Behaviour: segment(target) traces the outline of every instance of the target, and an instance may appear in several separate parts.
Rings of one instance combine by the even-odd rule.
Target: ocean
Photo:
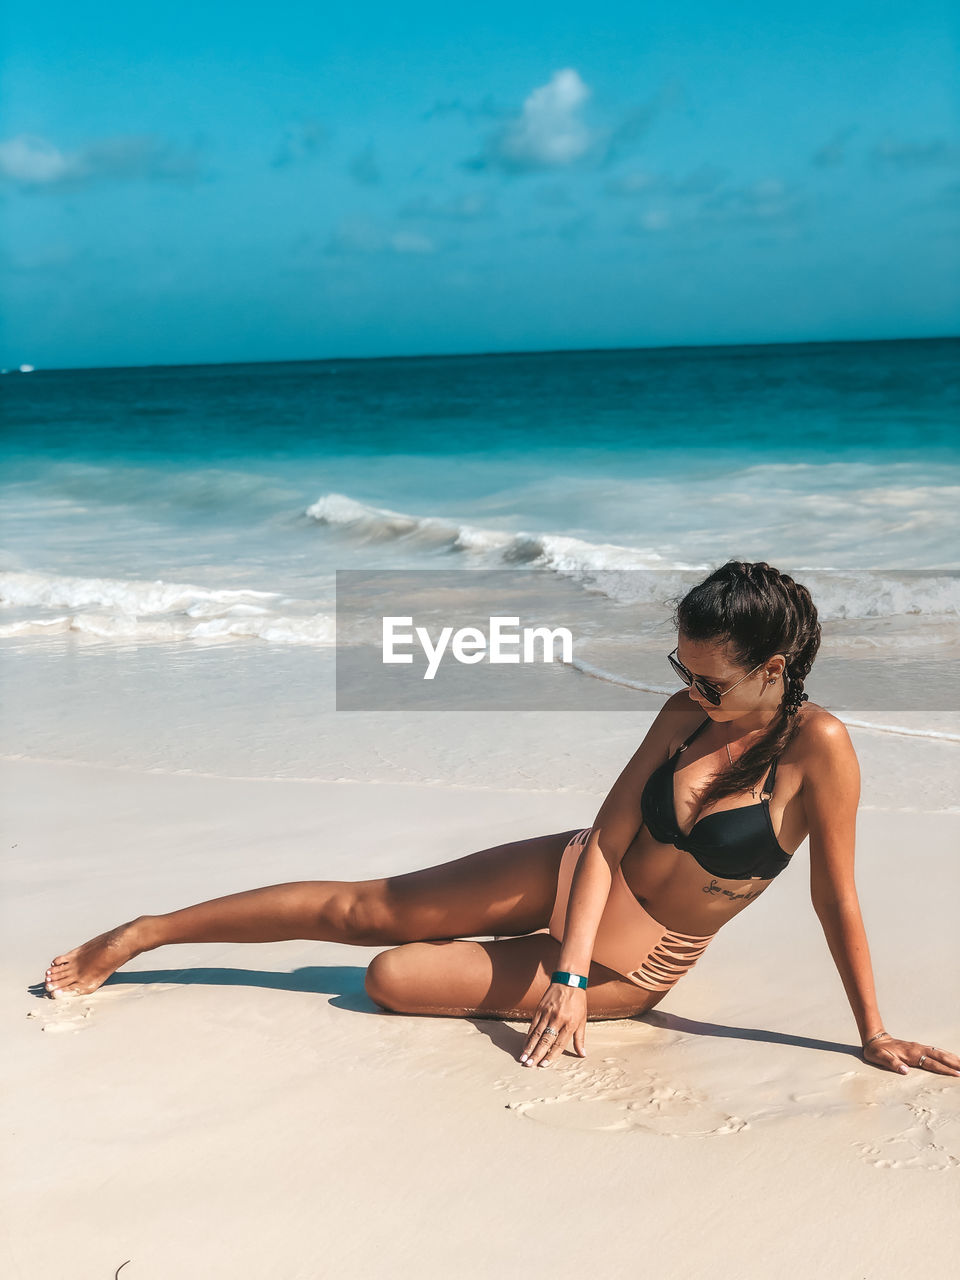
[[[106,688],[143,680],[144,724],[202,670],[204,698],[231,708],[229,688],[287,691],[309,673],[328,701],[337,628],[336,571],[522,572],[556,584],[579,643],[561,689],[564,706],[623,708],[631,691],[656,695],[676,686],[663,655],[672,645],[669,600],[726,559],[766,560],[809,585],[824,622],[824,655],[862,659],[850,697],[852,666],[822,664],[821,701],[867,711],[901,711],[915,729],[952,727],[960,695],[945,676],[960,649],[960,340],[941,340],[545,353],[230,365],[12,372],[0,379],[4,423],[0,453],[0,641],[5,696],[23,715],[6,721],[6,746],[93,760],[119,759],[121,746],[105,747]],[[269,775],[284,753],[262,724],[255,755]],[[59,715],[53,697],[28,699],[24,686],[63,691]],[[95,669],[102,673],[88,705],[75,702]],[[170,734],[164,761],[178,756]],[[887,682],[875,692],[880,659]]]

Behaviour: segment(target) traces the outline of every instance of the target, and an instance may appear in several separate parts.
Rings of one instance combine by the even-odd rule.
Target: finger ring
[[[558,1035],[559,1033],[555,1028],[548,1027],[544,1029],[542,1034],[547,1034]]]
[[[917,1063],[917,1067],[921,1067],[927,1055],[924,1053],[922,1053]]]

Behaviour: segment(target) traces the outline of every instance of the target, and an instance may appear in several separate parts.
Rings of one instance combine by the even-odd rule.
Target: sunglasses
[[[699,677],[695,677],[675,656],[678,646],[668,656],[668,660],[676,673],[687,686],[693,685],[708,703],[714,706],[719,706],[722,698],[763,666],[762,662],[744,676],[722,691],[713,684]]]

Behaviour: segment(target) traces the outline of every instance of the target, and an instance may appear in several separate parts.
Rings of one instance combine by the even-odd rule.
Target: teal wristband
[[[587,976],[557,970],[551,974],[551,982],[567,986],[576,987],[583,989],[587,988]]]

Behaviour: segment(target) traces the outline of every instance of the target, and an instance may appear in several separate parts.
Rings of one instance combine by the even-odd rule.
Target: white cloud
[[[800,227],[807,210],[803,190],[775,177],[767,177],[748,184],[722,186],[703,195],[691,205],[675,203],[664,206],[659,202],[662,192],[676,193],[678,185],[667,180],[650,188],[657,191],[658,203],[643,208],[623,227],[627,234],[640,236],[671,230],[682,232],[700,227],[727,226],[750,226],[767,228],[782,236]]]
[[[767,178],[739,187],[726,187],[705,198],[699,205],[699,218],[710,221],[776,222],[794,220],[803,210],[803,200],[799,189],[791,187],[778,178]]]
[[[350,217],[342,220],[327,240],[325,252],[332,256],[369,255],[387,253],[424,255],[435,252],[437,247],[434,241],[428,236],[407,230],[386,231],[375,221],[366,217]]]
[[[658,175],[643,171],[633,171],[610,178],[606,184],[606,190],[610,195],[629,196],[644,193],[660,185],[661,180]]]
[[[628,235],[642,237],[667,231],[675,225],[675,217],[668,210],[661,207],[653,207],[640,212],[624,225],[623,229]]]
[[[79,157],[69,156],[44,139],[22,135],[0,143],[0,174],[13,181],[27,185],[39,185],[61,181],[79,170]]]
[[[456,221],[472,221],[490,216],[492,212],[491,204],[488,196],[480,192],[471,192],[441,200],[436,200],[427,195],[423,195],[414,200],[407,202],[399,211],[401,217],[421,218]]]
[[[658,231],[663,230],[669,227],[671,220],[669,213],[663,209],[652,209],[645,212],[641,215],[640,221],[645,230],[652,231]]]
[[[379,253],[383,246],[383,236],[375,224],[368,218],[356,217],[348,217],[341,220],[328,238],[325,251],[329,254],[337,256],[359,254]]]
[[[725,171],[709,164],[702,164],[698,168],[679,178],[670,175],[642,170],[630,171],[610,178],[605,185],[606,192],[611,195],[628,197],[648,194],[655,191],[663,195],[685,197],[706,194],[716,189],[726,177]]]
[[[960,162],[960,147],[941,138],[924,140],[900,139],[888,134],[872,151],[872,158],[875,164],[890,165],[900,169],[931,167],[943,165],[949,166]]]
[[[583,212],[559,222],[529,226],[516,233],[519,239],[539,239],[558,238],[568,241],[578,241],[593,227],[594,219],[593,213]]]
[[[389,247],[398,253],[408,253],[421,254],[434,252],[436,247],[433,241],[428,237],[419,233],[404,231],[399,231],[391,234],[388,241]]]
[[[590,90],[575,69],[567,68],[555,72],[548,83],[533,90],[524,101],[521,111],[489,139],[484,154],[468,164],[476,169],[495,165],[513,173],[565,167],[588,155],[597,138],[579,115],[590,96]]]
[[[0,176],[26,189],[37,190],[54,187],[84,185],[98,180],[139,178],[189,181],[198,176],[198,158],[195,152],[178,152],[172,145],[154,137],[143,135],[121,136],[94,141],[73,152],[64,151],[44,138],[23,134],[0,143]]]

